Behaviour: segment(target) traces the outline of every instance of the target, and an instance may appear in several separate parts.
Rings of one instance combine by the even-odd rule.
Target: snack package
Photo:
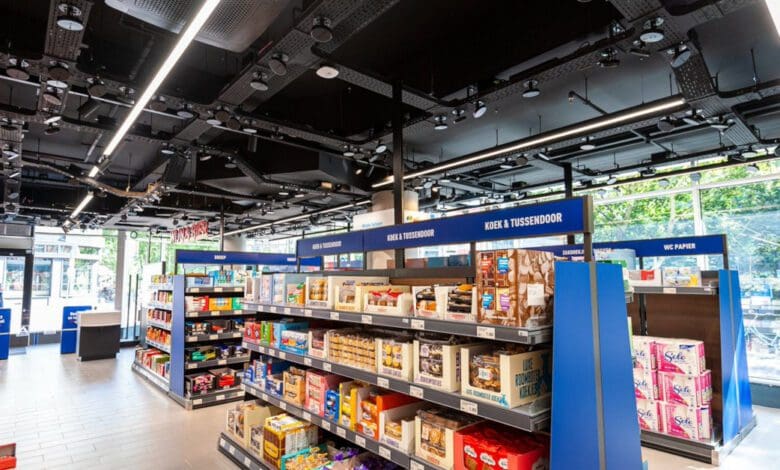
[[[493,423],[485,422],[462,429],[455,433],[455,470],[544,470],[549,468],[549,441],[543,437],[523,432]]]
[[[693,407],[707,405],[712,401],[712,385],[711,372],[707,370],[700,375],[690,375],[665,372],[658,372],[659,399],[665,402],[683,405]]]
[[[327,341],[326,339],[327,329],[310,329],[308,332],[308,355],[319,358],[324,359],[327,357]]]
[[[632,336],[632,347],[634,367],[636,369],[641,369],[650,370],[657,369],[656,360],[656,338],[648,336]]]
[[[704,346],[703,341],[683,339],[661,338],[656,338],[656,361],[658,370],[664,372],[672,372],[691,375],[700,375],[706,370]]]
[[[637,408],[637,412],[639,424],[641,429],[657,432],[662,432],[660,421],[659,410],[659,404],[657,401],[648,399],[636,399]]]
[[[325,405],[323,417],[328,420],[335,422],[339,421],[340,405],[340,393],[338,389],[330,389],[326,391],[325,400]]]
[[[283,373],[283,400],[303,408],[306,397],[306,371],[296,367],[291,367]]]
[[[287,329],[281,332],[281,335],[279,348],[284,351],[294,353],[294,354],[305,355],[308,353],[308,347],[309,333],[305,331]]]
[[[389,376],[407,380],[411,380],[413,376],[413,340],[411,336],[400,336],[389,338],[377,338],[377,372],[381,375]]]
[[[455,446],[455,433],[460,430],[473,425],[481,421],[479,418],[467,415],[451,410],[436,407],[418,411],[415,420],[415,455],[445,470],[453,470],[456,451]]]
[[[476,322],[477,302],[477,296],[475,286],[471,284],[458,284],[460,285],[446,287],[446,302],[444,316],[445,319],[455,321],[472,322]]]
[[[448,287],[444,286],[413,286],[412,291],[414,299],[414,306],[413,310],[414,316],[428,318],[432,318],[443,319],[444,317],[447,298]]]
[[[629,284],[634,287],[649,286],[662,286],[662,275],[659,269],[646,270],[629,270],[628,275]]]
[[[659,396],[658,377],[656,371],[644,369],[634,369],[633,372],[635,395],[637,399],[645,399],[654,400],[660,397]]]
[[[555,257],[551,252],[528,250],[515,250],[517,258],[517,305],[518,310],[516,327],[534,327],[551,325],[553,312],[554,282],[554,269]]]
[[[338,388],[339,384],[347,379],[334,374],[330,374],[314,370],[308,370],[306,373],[306,393],[305,408],[312,413],[321,416],[325,415],[327,400],[327,392]]]
[[[661,418],[661,425],[664,433],[677,437],[695,440],[709,440],[712,436],[711,412],[709,406],[695,407],[689,407],[682,405],[659,402],[659,411]]]
[[[364,294],[363,312],[392,315],[407,316],[412,314],[412,300],[409,286],[379,286],[372,288],[363,290]]]
[[[466,343],[467,339],[452,336],[420,333],[414,341],[413,373],[415,382],[449,392],[459,391],[460,387],[460,370],[461,366],[460,349],[466,345],[478,343]]]

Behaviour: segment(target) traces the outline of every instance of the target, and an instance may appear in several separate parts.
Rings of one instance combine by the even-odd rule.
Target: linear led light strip
[[[308,218],[314,215],[319,215],[338,211],[371,203],[371,201],[367,199],[366,200],[335,207],[314,212],[286,218],[253,226],[227,232],[223,235],[229,236],[268,227],[275,225],[291,222]]]
[[[218,5],[221,0],[205,0],[199,11],[188,25],[185,31],[181,34],[177,43],[155,75],[143,93],[133,106],[123,122],[103,152],[104,158],[112,154],[148,103],[155,94],[181,56]],[[89,171],[89,177],[94,178],[101,169],[96,165]]]
[[[496,156],[511,152],[534,147],[592,131],[657,113],[666,110],[678,107],[686,103],[684,98],[674,98],[664,102],[635,110],[635,111],[604,118],[598,118],[587,124],[552,133],[536,138],[523,141],[511,146],[501,147],[488,151],[478,153],[472,156],[404,175],[403,179],[406,180],[434,173],[440,173],[446,170],[489,159]],[[390,176],[383,181],[373,184],[372,188],[378,188],[392,184],[394,177]]]

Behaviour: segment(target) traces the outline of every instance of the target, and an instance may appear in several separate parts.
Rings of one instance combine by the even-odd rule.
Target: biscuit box
[[[388,283],[388,277],[370,277],[357,279],[353,277],[341,276],[334,276],[318,277],[308,276],[306,283],[306,306],[314,308],[328,308],[328,309],[344,307],[349,311],[360,311],[360,306],[356,309],[350,309],[350,306],[354,306],[357,302],[355,295],[356,291],[355,284]]]
[[[363,303],[366,290],[374,289],[380,286],[389,286],[389,278],[385,277],[370,277],[365,278],[346,280],[337,284],[335,290],[334,306],[336,310],[355,312],[363,311]]]
[[[456,453],[455,444],[455,436],[456,432],[480,422],[479,418],[463,414],[455,411],[437,408],[419,410],[415,418],[415,455],[420,458],[442,469],[453,470]]]
[[[308,332],[308,355],[319,358],[324,359],[327,357],[327,329],[310,329]]]
[[[279,348],[284,351],[300,355],[306,355],[308,352],[308,347],[309,333],[305,331],[286,329],[281,334],[280,344]]]
[[[419,335],[414,341],[413,371],[414,382],[427,386],[449,392],[459,391],[461,380],[460,376],[461,360],[460,351],[463,347],[482,343],[464,343],[462,339],[441,335]]]
[[[408,395],[381,389],[375,389],[372,387],[365,387],[357,390],[358,404],[358,419],[356,425],[356,431],[370,437],[375,440],[379,440],[380,412],[408,404],[417,402],[418,400]]]
[[[630,285],[636,287],[651,286],[662,287],[662,275],[660,269],[651,269],[647,270],[643,269],[641,270],[629,270],[628,275],[628,280]]]
[[[659,413],[661,417],[661,426],[664,433],[672,436],[695,440],[709,440],[712,436],[712,431],[711,414],[709,406],[695,407],[689,407],[682,405],[659,402]]]
[[[370,313],[403,316],[409,316],[412,312],[412,299],[409,286],[374,286],[376,287],[360,289],[364,292],[363,307],[363,312]]]
[[[697,267],[664,267],[662,273],[662,282],[664,287],[696,287],[701,285],[701,270]]]
[[[257,343],[261,342],[262,330],[262,326],[260,322],[246,321],[243,336],[244,341],[257,344]]]
[[[367,386],[367,384],[357,381],[347,381],[339,384],[339,400],[338,404],[339,410],[338,423],[342,426],[354,431],[356,426],[358,409],[357,408],[358,398],[357,393],[359,389]]]
[[[657,369],[656,362],[656,338],[648,336],[637,336],[632,336],[632,347],[634,367],[636,369],[644,369],[648,370]]]
[[[412,337],[402,337],[385,338],[381,337],[377,339],[377,374],[398,378],[409,381],[411,381],[413,374],[413,351],[414,347]]]
[[[706,370],[702,375],[693,375],[679,374],[667,372],[658,372],[659,399],[665,402],[679,404],[691,407],[706,405],[710,403],[712,398],[712,383],[710,370]]]
[[[236,439],[246,447],[249,447],[251,439],[251,431],[253,427],[262,426],[267,418],[280,412],[276,407],[268,406],[263,406],[253,402],[239,403],[232,409],[228,411],[227,428]]]
[[[701,375],[706,369],[704,345],[702,341],[684,339],[656,338],[656,361],[658,371],[694,375]]]
[[[320,416],[324,416],[327,402],[327,391],[337,389],[339,384],[347,380],[346,378],[333,374],[312,370],[306,370],[306,376],[305,409],[314,414]]]
[[[263,330],[263,342],[274,348],[281,349],[281,340],[283,332],[289,330],[305,330],[309,328],[309,323],[306,321],[294,321],[290,319],[284,319],[266,323],[270,326]]]
[[[450,287],[442,286],[412,286],[413,304],[413,314],[417,317],[443,319],[445,315],[445,307],[447,300],[447,294]]]
[[[657,432],[662,432],[660,421],[659,410],[659,402],[649,399],[637,399],[636,401],[638,421],[641,429]]]
[[[648,399],[653,400],[659,398],[659,394],[658,377],[656,371],[644,369],[633,369],[633,373],[635,396],[638,399]]]
[[[403,452],[409,454],[414,453],[414,432],[415,418],[417,411],[424,407],[431,406],[425,402],[414,402],[379,412],[379,441]]]
[[[285,455],[294,453],[317,444],[318,438],[318,428],[311,424],[305,422],[286,414],[280,414],[266,419],[264,427],[263,444],[263,460],[273,468],[280,470],[282,458]]]
[[[283,373],[283,378],[284,382],[283,389],[283,400],[294,404],[299,407],[303,407],[305,402],[306,378],[306,371],[296,367],[291,367]]]
[[[340,394],[338,389],[333,389],[327,390],[325,397],[325,405],[323,417],[328,420],[335,422],[339,421],[340,405]]]
[[[265,380],[265,390],[268,394],[280,399],[284,398],[283,397],[284,385],[284,378],[283,373],[277,373],[279,374],[268,375]]]
[[[492,343],[461,348],[461,395],[507,408],[512,408],[529,403],[550,394],[552,381],[552,356],[549,348],[523,352],[524,348],[518,345],[505,345],[505,349],[496,350]]]
[[[475,322],[477,318],[476,314],[477,310],[477,290],[475,286],[471,284],[462,284],[455,286],[450,286],[444,287],[446,294],[446,302],[444,308],[444,317],[446,320],[467,322]]]
[[[455,433],[455,470],[543,470],[549,467],[549,444],[543,439],[529,433],[522,432],[492,423],[482,423],[470,426]]]
[[[243,301],[250,303],[257,303],[259,300],[259,294],[261,282],[261,277],[250,277],[246,276],[244,283],[244,290]]]

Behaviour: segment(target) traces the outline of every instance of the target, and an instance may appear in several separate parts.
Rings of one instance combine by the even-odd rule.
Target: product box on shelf
[[[629,270],[628,275],[628,280],[630,285],[636,287],[658,287],[662,286],[662,275],[660,269],[643,269],[639,270]]]
[[[339,412],[338,421],[340,425],[348,428],[354,430],[356,425],[358,412],[358,390],[368,386],[364,383],[359,381],[347,381],[339,383],[339,398],[338,402]]]
[[[194,374],[185,375],[185,392],[186,396],[193,396],[210,392],[214,390],[216,386],[216,376],[210,373],[198,373]]]
[[[261,342],[262,338],[262,323],[255,321],[246,321],[245,325],[243,337],[244,341],[250,342],[256,344]]]
[[[659,393],[658,376],[656,370],[646,369],[635,369],[633,371],[635,397],[638,399],[647,399],[654,400],[659,398]]]
[[[196,312],[207,311],[209,308],[209,297],[204,295],[199,296],[185,296],[185,310],[188,312]]]
[[[237,441],[246,447],[249,447],[251,436],[251,429],[263,424],[267,418],[280,412],[278,409],[269,405],[264,406],[254,402],[242,402],[229,409],[227,413],[227,429]]]
[[[444,306],[444,318],[448,320],[467,322],[476,322],[477,318],[477,298],[476,287],[471,284],[460,284],[456,286],[446,286],[446,302]]]
[[[701,286],[701,270],[697,267],[664,267],[662,273],[662,278],[663,286],[672,287],[696,287]]]
[[[313,425],[286,414],[280,414],[266,419],[264,428],[263,445],[263,459],[275,469],[280,470],[282,456],[294,453],[317,444],[318,438],[318,428]]]
[[[420,458],[440,468],[447,470],[453,470],[456,451],[455,446],[455,433],[479,422],[479,418],[462,414],[455,411],[435,407],[428,409],[419,410],[415,418],[415,455]]]
[[[215,278],[206,275],[200,274],[189,274],[185,276],[185,284],[187,288],[213,287]]]
[[[332,362],[371,371],[376,371],[376,337],[371,333],[358,328],[354,329],[345,329],[329,330],[326,336],[328,359]]]
[[[274,276],[271,274],[261,274],[259,278],[260,280],[258,296],[258,302],[262,304],[269,304],[273,303],[273,284]]]
[[[642,369],[649,370],[657,368],[656,359],[656,337],[634,335],[632,338],[632,354],[634,366],[635,369]]]
[[[185,348],[185,357],[188,362],[199,362],[217,359],[217,349],[213,346],[200,346],[196,347]]]
[[[412,312],[412,303],[411,290],[409,286],[377,286],[372,288],[366,288],[360,289],[364,292],[363,303],[363,312],[370,313],[403,316],[409,316]]]
[[[264,422],[259,425],[252,426],[250,432],[250,440],[248,448],[252,454],[261,459],[263,458],[263,442],[264,426]]]
[[[308,349],[309,333],[305,331],[288,329],[281,332],[280,344],[279,348],[284,351],[294,353],[294,354],[305,355],[308,353]]]
[[[475,345],[480,343],[467,343],[463,340],[455,337],[427,334],[429,335],[420,335],[413,341],[413,372],[414,382],[449,392],[454,392],[460,390],[460,369],[461,365],[460,348],[469,345]]]
[[[658,370],[664,372],[672,372],[693,375],[700,375],[706,370],[704,344],[702,341],[686,339],[660,338],[656,338],[656,362]]]
[[[379,441],[403,452],[411,455],[414,451],[414,424],[417,411],[424,407],[430,406],[428,403],[419,401],[385,410],[379,413]]]
[[[320,444],[315,446],[309,447],[293,453],[287,454],[282,456],[280,470],[313,470],[317,469],[326,470],[326,465],[331,464],[326,444]]]
[[[327,397],[328,390],[337,390],[340,383],[348,379],[337,375],[311,369],[306,371],[305,403],[304,407],[310,412],[319,416],[324,416],[326,407]]]
[[[295,330],[299,331],[308,329],[309,325],[308,321],[295,321],[291,319],[283,319],[270,322],[264,322],[264,327],[262,332],[261,341],[269,346],[280,349],[282,333],[288,330]]]
[[[239,297],[232,297],[231,308],[233,310],[242,310],[244,307],[243,298]]]
[[[334,389],[327,390],[325,397],[325,405],[323,417],[331,421],[335,422],[339,422],[340,406],[340,383],[338,388]]]
[[[701,375],[690,375],[667,372],[658,372],[658,385],[659,391],[658,398],[663,401],[669,403],[679,404],[691,407],[706,405],[710,403],[712,399],[712,385],[711,372],[706,369]]]
[[[221,311],[226,311],[232,309],[232,298],[228,297],[209,297],[208,310]]]
[[[695,440],[709,440],[712,436],[712,427],[711,412],[709,406],[693,407],[671,403],[659,402],[659,413],[661,417],[661,427],[664,433],[672,436]]]
[[[339,306],[348,306],[355,303],[354,295],[356,284],[377,283],[387,283],[388,278],[384,277],[375,277],[359,278],[344,276],[332,276],[320,277],[309,275],[306,281],[306,306],[313,308],[339,309]],[[344,302],[340,301],[340,296],[343,296]]]
[[[308,354],[311,356],[323,359],[327,358],[327,333],[328,329],[321,328],[319,329],[310,329],[308,332]]]
[[[476,425],[470,426],[455,433],[455,470],[540,470],[547,469],[549,465],[549,441],[541,436],[522,432],[492,423],[484,422]]]
[[[484,345],[461,347],[461,392],[464,396],[492,403],[507,408],[512,408],[529,403],[550,394],[552,378],[552,355],[550,349],[541,349],[523,352],[528,348],[520,345],[504,345],[482,344]]]
[[[358,404],[358,417],[356,425],[356,431],[370,437],[375,440],[379,440],[380,426],[380,412],[412,403],[416,403],[418,400],[408,395],[381,389],[377,389],[372,387],[365,387],[357,390]]]
[[[304,406],[306,395],[306,370],[296,367],[291,367],[282,373],[284,382],[283,387],[283,399],[300,407]]]
[[[367,290],[389,285],[389,279],[386,277],[363,277],[356,279],[348,279],[336,284],[334,292],[334,307],[336,310],[357,312],[363,311],[363,302],[366,289]]]
[[[594,257],[597,262],[608,262],[612,264],[616,264],[628,270],[632,270],[636,269],[637,263],[636,251],[632,249],[599,248],[598,248],[594,250]]]
[[[306,282],[307,276],[303,274],[293,274],[287,273],[284,278],[285,300],[285,304],[291,306],[298,307],[302,307],[305,305],[306,297]]]
[[[652,399],[638,399],[636,400],[637,412],[640,428],[646,430],[657,432],[662,432],[659,411],[659,402]]]
[[[414,300],[413,311],[414,316],[428,318],[443,319],[445,314],[445,305],[447,301],[447,295],[449,288],[446,286],[413,286],[412,291]]]
[[[225,389],[237,387],[241,382],[242,374],[239,374],[237,370],[226,367],[222,368],[208,370],[212,374],[216,377],[215,382],[215,389]]]
[[[244,284],[244,294],[243,298],[245,302],[253,303],[257,303],[259,300],[261,281],[261,277],[252,277],[246,276]]]
[[[265,379],[265,390],[268,394],[280,399],[283,399],[284,389],[284,372],[280,373],[267,375]]]
[[[186,335],[204,335],[209,333],[209,322],[201,321],[186,321],[184,325]]]
[[[383,337],[377,338],[377,374],[384,375],[410,381],[413,377],[413,365],[414,347],[413,338],[410,336],[398,336],[396,337]]]

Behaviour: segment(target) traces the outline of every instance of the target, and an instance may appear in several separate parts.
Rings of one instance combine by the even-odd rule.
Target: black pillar
[[[394,213],[394,222],[397,226],[403,223],[403,194],[404,186],[403,179],[404,173],[403,150],[403,130],[402,87],[400,81],[394,81],[392,91],[393,103],[392,123],[393,137],[393,191]],[[397,249],[395,252],[395,264],[396,268],[404,268],[404,249]]]
[[[569,198],[573,197],[573,175],[572,164],[568,162],[562,163],[564,174],[564,181],[565,197]],[[575,244],[575,235],[567,235],[567,244]]]

